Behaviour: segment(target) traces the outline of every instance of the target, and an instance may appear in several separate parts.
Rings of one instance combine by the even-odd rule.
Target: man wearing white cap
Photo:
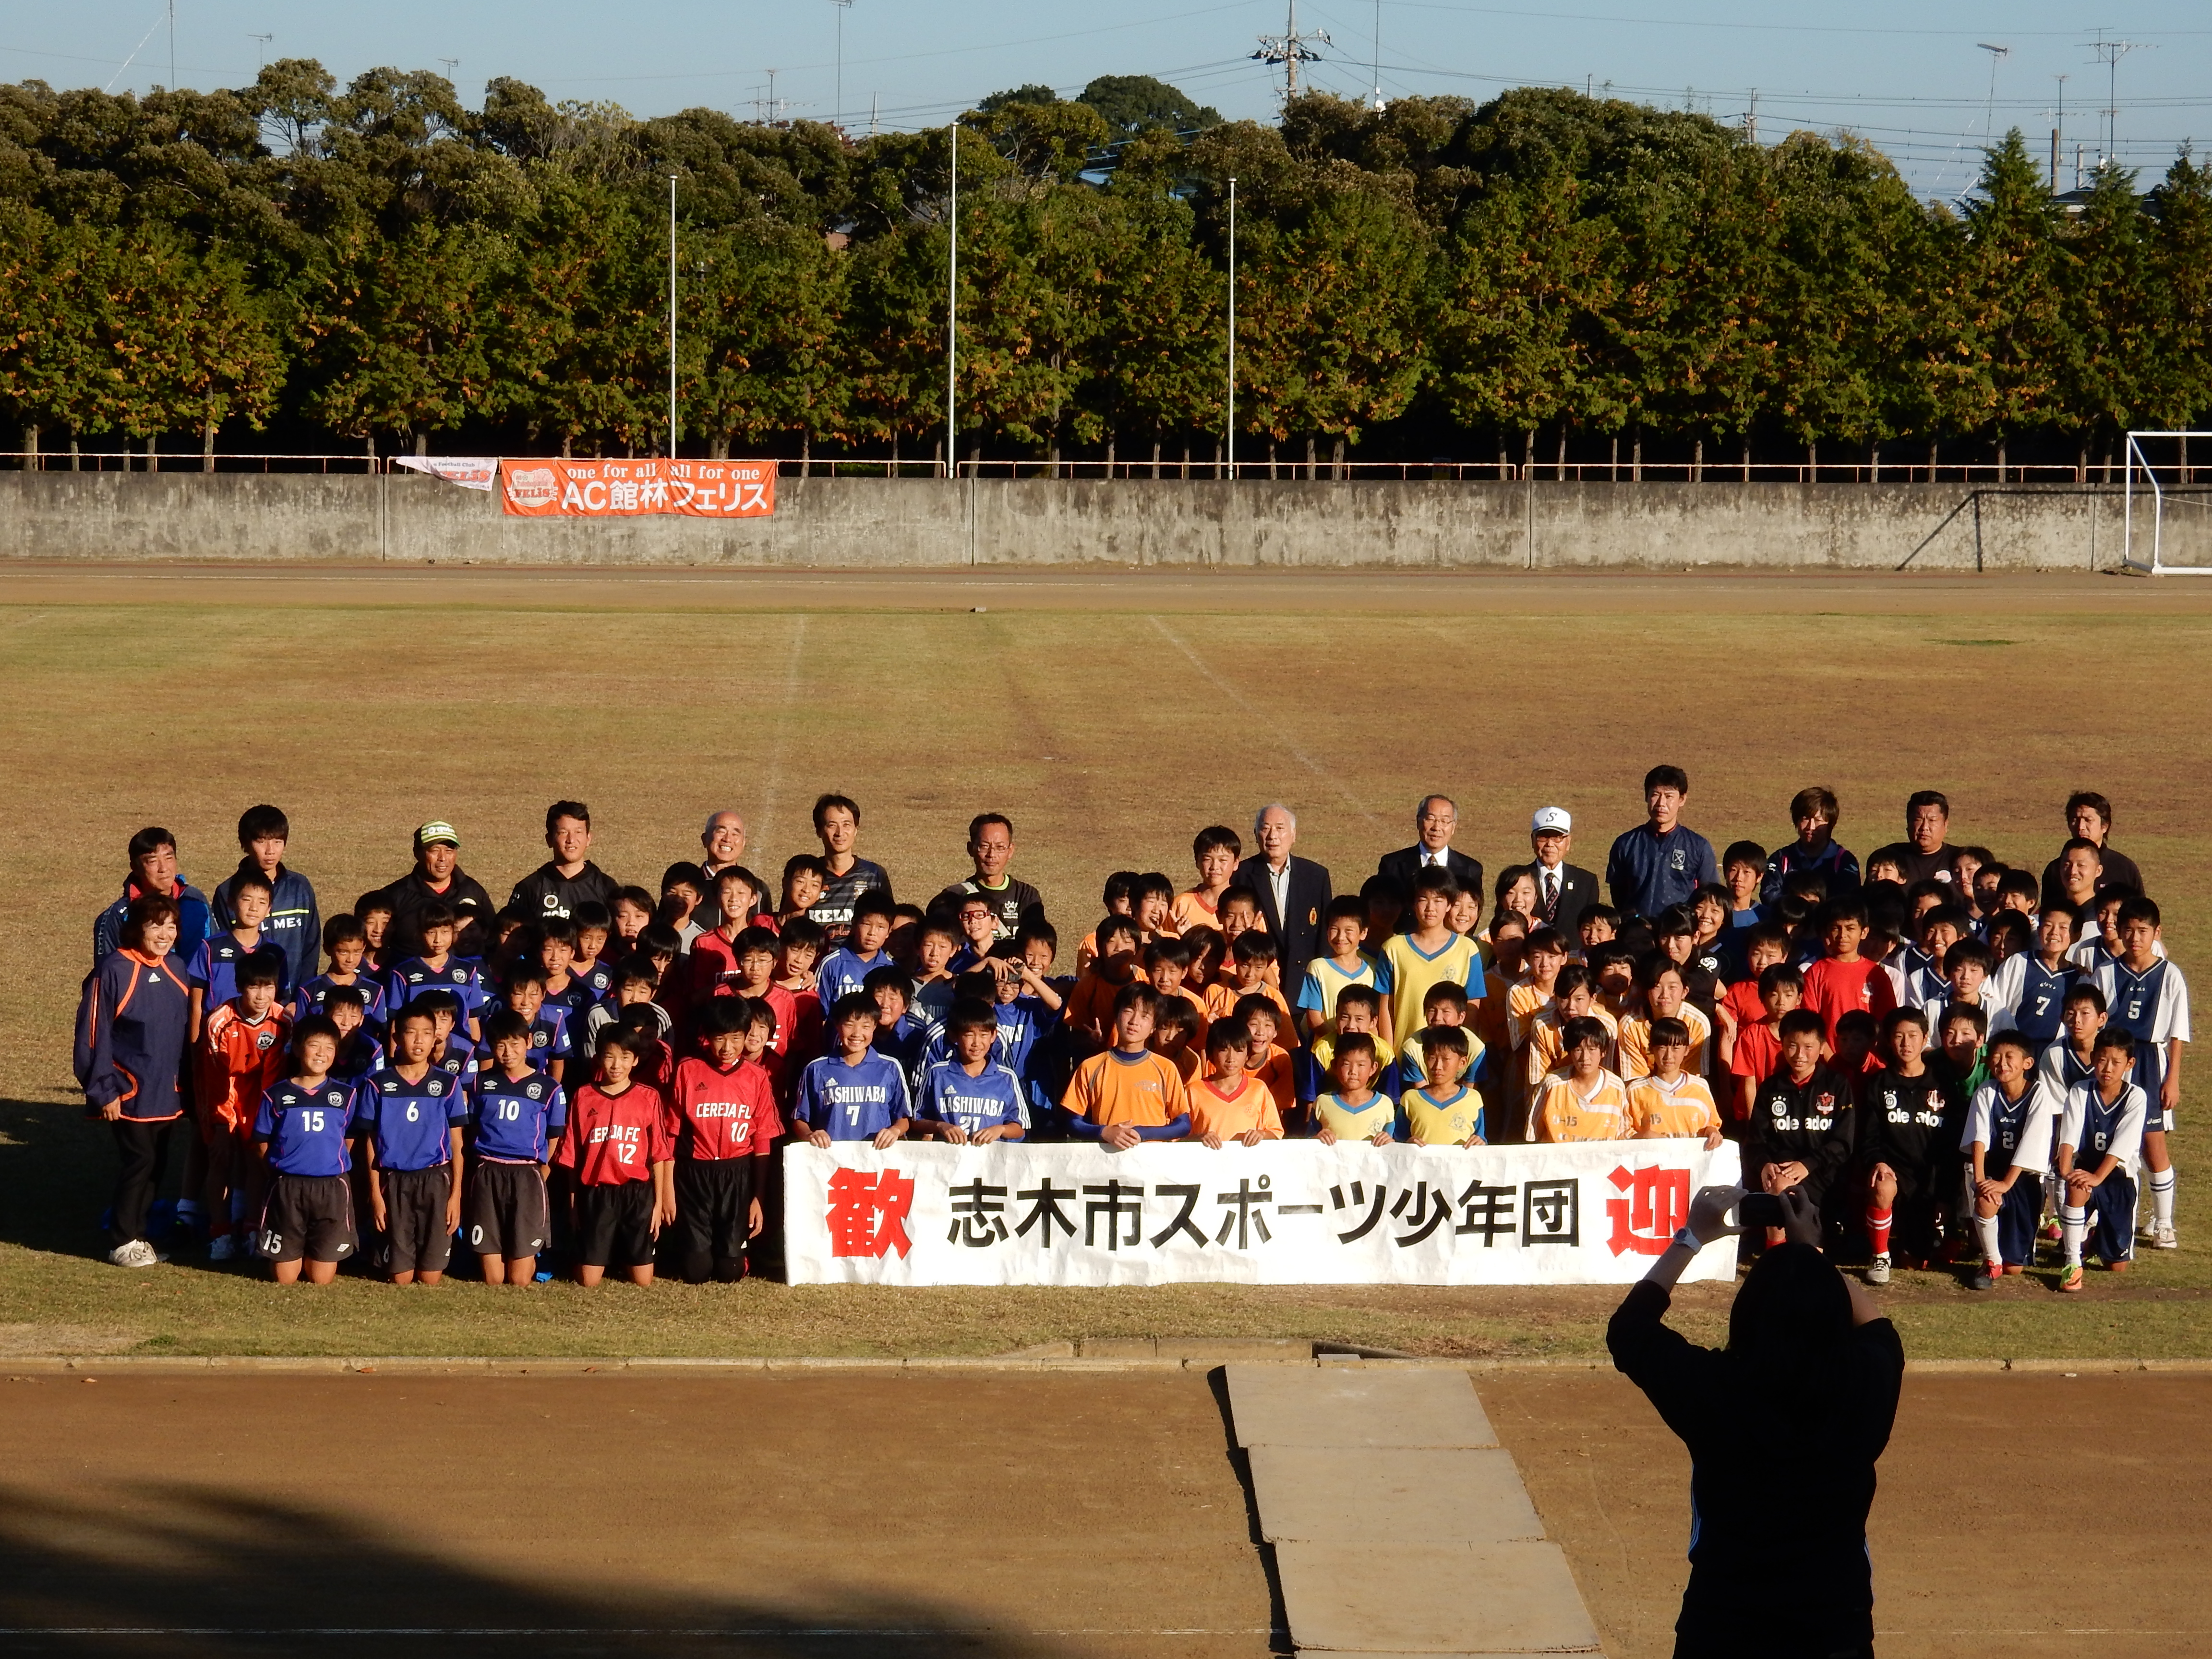
[[[1569,811],[1559,806],[1547,806],[1536,811],[1532,818],[1531,842],[1534,857],[1530,868],[1536,887],[1535,921],[1558,928],[1572,944],[1583,910],[1600,901],[1599,882],[1594,872],[1565,863],[1571,844],[1572,822]]]
[[[1377,875],[1393,884],[1406,911],[1401,926],[1412,926],[1410,906],[1415,878],[1421,868],[1436,865],[1446,868],[1462,890],[1474,894],[1479,902],[1485,898],[1481,864],[1449,846],[1459,823],[1455,805],[1450,798],[1437,793],[1424,797],[1416,807],[1416,844],[1385,854],[1378,862]]]
[[[439,900],[453,908],[459,926],[451,954],[465,958],[481,957],[486,950],[488,928],[496,911],[485,888],[458,866],[459,837],[451,823],[440,819],[422,824],[414,836],[415,867],[386,887],[380,895],[392,904],[392,915],[384,948],[386,961],[399,961],[420,953],[423,944],[412,920],[428,903]]]

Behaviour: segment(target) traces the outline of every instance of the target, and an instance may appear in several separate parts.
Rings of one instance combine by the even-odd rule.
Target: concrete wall
[[[1103,564],[1479,568],[1744,568],[2094,569],[2119,563],[2123,544],[2118,489],[2038,486],[1531,483],[990,480],[781,479],[774,519],[722,523],[662,516],[618,520],[526,520],[504,516],[495,497],[417,476],[0,472],[0,560],[320,561],[510,564],[667,564],[850,568]],[[2179,522],[2212,518],[2197,507],[2167,518],[2166,559],[2212,564],[2212,527]]]

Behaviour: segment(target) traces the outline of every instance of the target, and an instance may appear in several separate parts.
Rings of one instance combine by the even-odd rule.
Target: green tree
[[[1965,211],[1960,258],[1960,331],[1971,376],[1957,382],[1946,424],[1962,430],[1990,429],[2002,438],[2063,420],[2063,394],[2079,342],[2068,325],[2063,295],[2063,254],[2049,190],[2016,129],[1987,153],[1977,197]]]

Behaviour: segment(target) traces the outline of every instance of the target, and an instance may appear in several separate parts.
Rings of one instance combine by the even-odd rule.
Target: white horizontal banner
[[[1702,1185],[1736,1182],[1741,1161],[1732,1142],[1708,1153],[1695,1139],[1461,1149],[1298,1140],[1209,1149],[1198,1143],[1148,1143],[1120,1153],[1090,1145],[901,1143],[883,1152],[863,1142],[786,1147],[786,1261],[793,1284],[1125,1285],[1186,1282],[1458,1285],[1626,1284],[1640,1278],[1686,1218],[1691,1198]],[[1736,1251],[1729,1241],[1702,1251],[1686,1279],[1732,1277]]]

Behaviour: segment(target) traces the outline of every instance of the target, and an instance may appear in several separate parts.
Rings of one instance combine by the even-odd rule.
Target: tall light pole
[[[1235,405],[1237,325],[1236,321],[1236,176],[1229,178],[1229,250],[1227,375],[1227,415],[1225,441],[1229,480],[1233,483],[1236,479],[1235,434],[1236,430]]]
[[[176,30],[175,0],[167,0],[167,13],[169,50],[169,87],[172,91],[176,90]]]
[[[956,399],[957,375],[957,144],[958,117],[951,124],[951,193],[948,216],[949,274],[948,278],[946,476],[949,482],[957,477],[957,419]]]
[[[669,176],[669,298],[668,302],[669,362],[668,406],[669,422],[669,458],[676,459],[678,441],[677,409],[677,280],[676,205],[678,175]]]
[[[844,12],[851,8],[854,0],[830,0],[836,10],[836,21],[835,124],[842,130],[842,28]]]
[[[1999,66],[2013,50],[2008,46],[1978,41],[1978,47],[1990,54],[1991,74],[1988,100],[1985,108],[1985,143],[1994,145],[1994,98]]]

